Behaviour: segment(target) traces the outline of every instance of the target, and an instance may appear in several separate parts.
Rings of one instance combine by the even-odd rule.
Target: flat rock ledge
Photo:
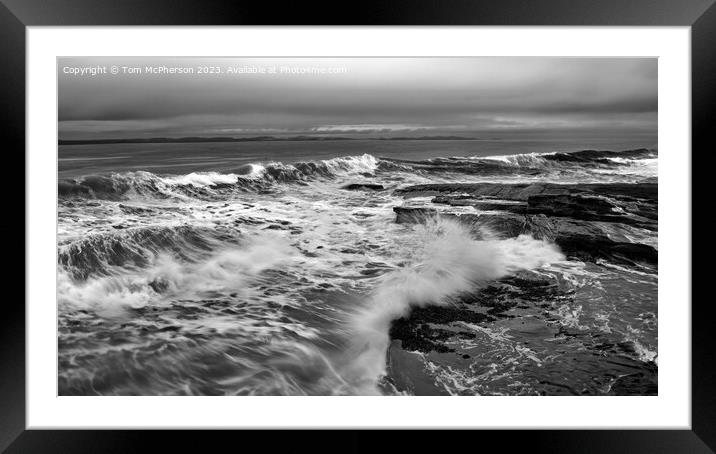
[[[455,219],[473,229],[478,235],[487,230],[503,238],[515,237],[524,234],[555,242],[569,258],[592,262],[605,260],[621,265],[658,264],[658,252],[653,246],[638,241],[639,234],[645,238],[653,235],[658,225],[657,188],[655,184],[586,184],[582,185],[481,183],[477,184],[447,184],[421,185],[398,189],[394,193],[404,197],[433,196],[432,202],[437,207],[393,207],[397,223],[420,223],[438,216]],[[473,206],[476,213],[451,213],[445,205],[462,207]]]
[[[449,370],[453,377],[468,376],[473,388],[449,392],[463,394],[513,394],[516,385],[512,380],[486,379],[483,387],[480,376],[489,376],[490,365],[473,362],[502,348],[501,340],[493,340],[486,333],[506,329],[521,342],[512,348],[519,350],[554,351],[556,355],[548,362],[524,361],[520,366],[521,377],[527,385],[520,393],[554,395],[657,395],[658,365],[652,361],[645,362],[635,357],[636,346],[615,335],[593,330],[583,330],[563,324],[554,313],[575,298],[573,291],[555,278],[528,272],[520,272],[513,276],[489,283],[472,293],[460,295],[441,305],[413,308],[410,314],[391,323],[386,380],[396,389],[418,395],[448,395],[447,388],[428,369],[428,365]],[[408,224],[421,223],[439,217],[454,219],[470,228],[476,237],[496,237],[509,238],[527,234],[556,243],[569,259],[595,263],[605,262],[654,271],[658,265],[658,251],[654,248],[658,217],[657,185],[650,183],[626,184],[514,184],[481,183],[477,184],[433,184],[412,186],[395,190],[394,194],[404,198],[433,197],[427,205],[393,207],[397,223]],[[564,370],[571,370],[569,380],[564,377]]]

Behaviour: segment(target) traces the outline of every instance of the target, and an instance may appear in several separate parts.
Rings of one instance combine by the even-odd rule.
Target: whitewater
[[[226,169],[177,173],[132,169],[61,177],[58,183],[58,382],[60,395],[405,395],[421,393],[395,377],[419,373],[437,394],[541,394],[540,381],[519,366],[548,362],[562,354],[547,341],[532,351],[533,333],[514,328],[515,321],[541,317],[568,333],[598,332],[630,345],[630,359],[650,364],[657,361],[656,271],[571,260],[555,242],[525,234],[506,238],[487,224],[469,227],[452,217],[441,215],[418,224],[396,224],[395,206],[427,207],[430,198],[404,199],[393,191],[413,184],[475,182],[643,183],[657,181],[657,150],[643,149],[624,152],[557,152],[419,159],[383,158],[368,154],[293,162],[259,161]],[[472,356],[460,369],[439,355],[399,348],[390,334],[395,323],[419,309],[453,306],[466,295],[479,294],[497,281],[527,276],[553,279],[565,294],[580,296],[573,301],[544,299],[542,308],[493,323],[464,323],[471,333],[456,349],[479,345],[485,356]],[[654,245],[656,237],[631,226],[628,235]],[[453,214],[476,212],[472,206],[438,207]],[[411,367],[402,367],[390,353],[409,355]],[[636,288],[644,298],[632,297]]]

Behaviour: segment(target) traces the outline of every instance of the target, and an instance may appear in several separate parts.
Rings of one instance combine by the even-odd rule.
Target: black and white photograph
[[[57,57],[57,394],[61,396],[298,396],[658,396],[658,58],[592,57],[76,57]]]

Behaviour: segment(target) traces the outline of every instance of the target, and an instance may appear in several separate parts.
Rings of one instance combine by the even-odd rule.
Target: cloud
[[[466,129],[465,126],[452,125],[438,126],[415,125],[401,124],[356,124],[352,125],[323,125],[309,129],[313,132],[385,132],[408,131],[427,131],[431,130]]]
[[[276,131],[332,132],[337,131],[366,132],[405,129],[452,130],[458,124],[466,130],[478,130],[498,124],[525,124],[604,125],[621,121],[623,126],[656,128],[657,92],[656,59],[497,57],[473,58],[354,58],[287,59],[150,58],[107,57],[103,58],[63,58],[59,60],[59,115],[61,135],[138,135],[161,132],[182,135],[182,131],[225,134]],[[187,67],[214,66],[221,68],[247,66],[263,67],[296,65],[323,68],[342,67],[345,71],[339,74],[228,74],[210,75],[102,74],[82,77],[64,74],[63,67],[98,66],[141,67],[158,65]]]

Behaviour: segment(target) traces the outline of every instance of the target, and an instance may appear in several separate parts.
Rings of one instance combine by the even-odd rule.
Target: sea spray
[[[442,218],[437,218],[415,227],[421,245],[415,250],[411,259],[406,265],[381,277],[377,287],[371,294],[366,307],[356,313],[352,321],[353,345],[349,352],[352,358],[344,376],[353,383],[360,394],[379,394],[377,384],[386,371],[386,355],[390,342],[389,331],[392,321],[409,314],[412,307],[449,304],[451,297],[473,290],[489,281],[503,277],[518,270],[535,268],[547,263],[563,260],[564,256],[555,245],[525,235],[505,240],[480,240],[465,226],[456,221]]]

